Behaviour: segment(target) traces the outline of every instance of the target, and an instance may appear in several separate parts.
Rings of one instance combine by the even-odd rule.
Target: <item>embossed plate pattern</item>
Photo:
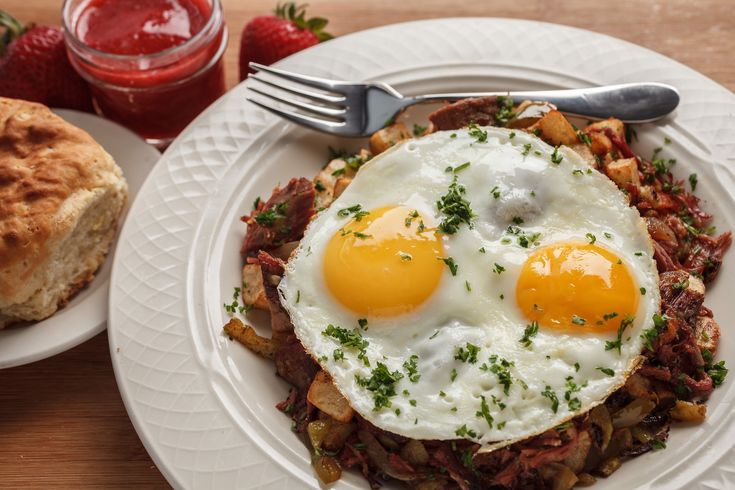
[[[240,284],[238,247],[244,231],[238,217],[249,212],[254,197],[269,194],[273,186],[294,176],[312,176],[325,160],[327,145],[356,147],[360,142],[342,141],[292,126],[244,102],[245,85],[239,85],[207,110],[175,141],[152,172],[132,208],[121,235],[113,269],[110,299],[109,334],[116,375],[126,407],[144,444],[170,483],[179,488],[282,488],[319,487],[310,467],[308,451],[291,431],[289,421],[272,407],[288,393],[285,383],[275,377],[272,366],[220,334],[227,315],[221,305],[231,300],[233,286]],[[279,63],[283,68],[313,75],[352,80],[385,80],[406,93],[491,89],[572,87],[640,81],[660,81],[677,86],[683,101],[675,116],[658,124],[639,127],[636,149],[647,155],[667,137],[674,141],[663,152],[679,161],[673,171],[680,179],[696,171],[699,175],[698,193],[706,197],[704,207],[719,217],[715,224],[722,229],[735,229],[735,95],[678,62],[623,41],[577,29],[544,23],[502,19],[444,19],[393,25],[349,35],[304,51]],[[735,426],[731,409],[735,392],[729,381],[711,399],[705,424],[674,429],[667,450],[650,453],[631,461],[609,479],[599,481],[595,488],[686,488],[719,489],[735,487]],[[719,357],[733,360],[735,337],[726,332],[735,307],[728,298],[735,287],[735,260],[730,256],[706,302],[726,327]],[[362,478],[348,473],[336,486],[340,488],[368,488]],[[266,323],[256,315],[251,321],[262,329]]]

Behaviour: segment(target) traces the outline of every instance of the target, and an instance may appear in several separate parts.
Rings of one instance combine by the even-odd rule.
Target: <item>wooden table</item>
[[[142,446],[124,410],[113,375],[106,335],[103,333],[75,349],[50,359],[21,367],[0,371],[0,488],[158,488],[168,486]],[[425,18],[456,16],[486,16],[527,18],[575,26],[615,36],[646,47],[675,59],[703,73],[731,90],[735,90],[735,65],[731,62],[735,48],[735,11],[730,0],[700,0],[695,4],[689,0],[620,0],[605,2],[574,0],[526,0],[520,3],[501,0],[483,0],[462,3],[439,0],[311,0],[310,13],[330,18],[329,31],[337,35],[390,23]],[[237,58],[240,29],[248,19],[271,9],[276,0],[223,0],[231,35],[229,48],[225,56],[229,86],[237,84]],[[61,0],[2,0],[2,7],[25,21],[58,24]]]

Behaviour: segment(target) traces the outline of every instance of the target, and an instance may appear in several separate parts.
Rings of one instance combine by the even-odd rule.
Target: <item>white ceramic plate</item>
[[[241,259],[238,252],[244,229],[238,218],[248,212],[256,195],[268,196],[274,185],[295,176],[313,176],[327,158],[327,145],[357,148],[359,141],[343,141],[290,125],[244,102],[245,86],[241,84],[218,101],[181,135],[156,166],[137,199],[122,232],[113,272],[109,326],[116,377],[129,414],[147,449],[170,483],[179,488],[283,488],[318,487],[306,448],[290,430],[290,421],[273,407],[288,394],[286,384],[274,376],[274,367],[220,334],[227,317],[223,307],[240,281]],[[295,55],[278,66],[311,75],[351,80],[384,80],[406,93],[576,87],[637,81],[660,81],[679,87],[683,101],[675,116],[663,122],[638,127],[636,149],[646,156],[668,136],[673,142],[663,152],[678,160],[674,173],[682,179],[695,171],[699,174],[699,194],[707,197],[705,208],[715,213],[719,229],[735,229],[735,159],[735,96],[709,79],[665,57],[622,41],[586,31],[542,23],[501,19],[445,19],[389,26],[342,37]],[[699,426],[674,428],[667,450],[649,453],[629,462],[610,479],[600,481],[595,488],[732,488],[735,484],[735,427],[732,406],[735,384],[731,379],[711,397],[707,421]],[[735,312],[731,297],[735,286],[735,251],[731,253],[706,301],[726,328],[719,356],[729,360],[735,355],[735,335],[729,335],[729,320]],[[347,471],[337,488],[369,488],[363,478]]]
[[[109,256],[91,284],[72,299],[67,306],[43,321],[0,330],[0,369],[16,366],[44,359],[79,345],[105,329],[107,316],[107,301],[112,260]],[[54,112],[69,122],[85,130],[111,154],[123,171],[129,185],[129,198],[126,212],[150,170],[160,156],[159,152],[130,131],[115,123],[87,113],[57,108]]]

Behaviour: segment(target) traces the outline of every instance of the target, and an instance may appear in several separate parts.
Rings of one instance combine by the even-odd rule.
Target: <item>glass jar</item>
[[[227,43],[227,33],[220,0],[151,0],[135,3],[112,0],[65,0],[63,8],[63,22],[68,53],[71,63],[80,75],[90,83],[96,110],[100,115],[120,123],[145,138],[150,143],[163,148],[202,111],[226,91],[222,57]],[[180,44],[159,42],[167,36],[152,36],[147,32],[130,36],[130,29],[136,29],[139,21],[141,30],[150,30],[151,20],[141,22],[140,5],[156,13],[155,8],[176,8],[179,15],[183,3],[188,8],[197,8],[197,15],[201,14],[201,28],[186,39],[178,37]],[[121,46],[127,43],[139,43],[136,47],[156,51],[140,54],[127,54]],[[100,22],[95,35],[106,40],[105,48],[91,47],[98,41],[91,36],[93,22]],[[161,10],[159,19],[170,20],[171,12]],[[126,32],[118,41],[114,37],[114,32]],[[87,9],[102,9],[97,17]],[[163,27],[170,31],[182,26],[181,22],[171,27]],[[119,31],[110,22],[119,23]],[[147,39],[148,45],[142,45],[141,39]]]

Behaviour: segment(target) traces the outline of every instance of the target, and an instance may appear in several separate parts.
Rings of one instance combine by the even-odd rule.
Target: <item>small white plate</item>
[[[74,297],[66,306],[47,319],[30,324],[25,324],[0,330],[0,369],[21,365],[47,358],[76,346],[104,330],[106,326],[109,279],[116,239],[109,256],[90,285]],[[136,135],[120,125],[91,114],[65,109],[54,109],[55,113],[69,122],[85,130],[111,155],[122,169],[129,186],[129,196],[123,218],[147,175],[160,156],[159,152]]]

